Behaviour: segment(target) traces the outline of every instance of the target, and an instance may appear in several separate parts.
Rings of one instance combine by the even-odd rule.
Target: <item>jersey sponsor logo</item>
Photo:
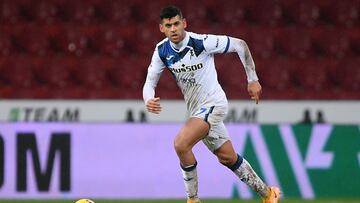
[[[171,56],[166,57],[166,60],[170,60],[176,56],[173,55],[169,55]]]
[[[202,68],[203,68],[203,64],[202,63],[198,63],[200,64],[186,66],[184,63],[181,68],[169,68],[172,73],[176,73],[189,72],[198,70]]]
[[[196,83],[196,79],[194,78],[180,78],[178,81],[182,83],[186,86],[188,87],[192,87],[197,85]]]

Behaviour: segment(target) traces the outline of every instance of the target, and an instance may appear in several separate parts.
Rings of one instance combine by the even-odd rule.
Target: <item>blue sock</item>
[[[180,165],[182,169],[183,170],[187,172],[189,172],[195,169],[197,165],[197,162],[195,162],[195,164],[189,166],[185,166],[185,167],[180,164]]]
[[[241,157],[238,153],[237,155],[237,160],[232,166],[228,166],[229,169],[233,171],[237,170],[239,168],[243,161],[243,157]]]

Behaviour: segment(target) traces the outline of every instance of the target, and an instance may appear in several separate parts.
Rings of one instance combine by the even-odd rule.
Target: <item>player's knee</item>
[[[190,149],[191,151],[191,147],[185,142],[179,139],[175,139],[174,144],[175,152],[176,150],[177,154],[183,154],[189,151]]]

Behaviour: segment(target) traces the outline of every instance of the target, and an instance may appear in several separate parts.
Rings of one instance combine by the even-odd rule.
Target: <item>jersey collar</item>
[[[180,52],[185,49],[188,43],[190,38],[189,34],[185,31],[185,38],[177,44],[174,43],[169,40],[171,47],[174,51],[179,52]]]

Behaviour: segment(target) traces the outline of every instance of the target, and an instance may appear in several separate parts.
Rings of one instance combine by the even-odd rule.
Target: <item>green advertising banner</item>
[[[185,194],[177,156],[173,147],[173,140],[183,125],[182,123],[151,124],[101,123],[0,123],[0,199],[53,199],[87,197],[123,199],[176,199],[183,198]],[[345,198],[360,198],[360,125],[332,125],[328,124],[304,125],[279,124],[270,125],[227,123],[226,126],[236,151],[247,159],[262,179],[268,184],[280,187],[284,198],[307,199],[326,198],[330,199]],[[226,167],[220,164],[202,142],[192,149],[198,161],[199,189],[200,196],[205,199],[253,199],[259,197]]]
[[[285,125],[260,125],[260,132],[256,133],[252,130],[247,130],[247,134],[243,145],[239,153],[244,155],[258,172],[260,176],[265,177],[272,176],[280,186],[285,197],[290,197],[310,199],[321,197],[360,197],[360,126],[354,125]],[[234,184],[233,193],[233,198],[241,198],[245,195],[240,194],[243,188],[238,184]],[[269,163],[264,162],[264,157],[270,157]],[[266,146],[261,146],[259,140],[263,140]]]

